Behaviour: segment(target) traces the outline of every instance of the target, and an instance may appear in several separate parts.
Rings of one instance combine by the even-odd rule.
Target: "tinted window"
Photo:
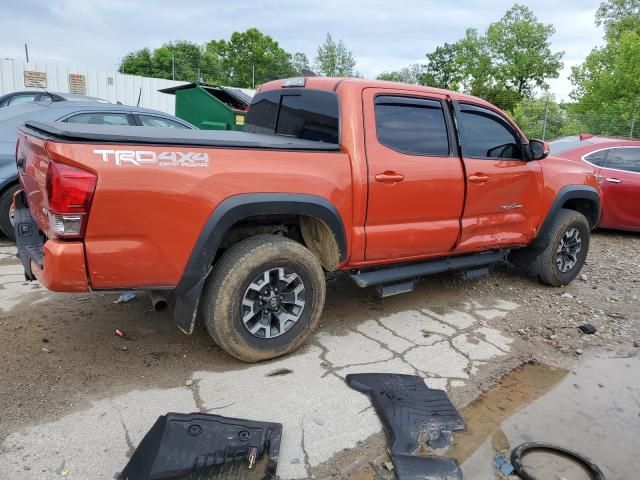
[[[584,160],[585,160],[590,163],[597,166],[602,166],[607,155],[608,150],[599,150],[601,151],[594,152],[584,156]]]
[[[186,129],[186,126],[176,121],[167,118],[149,115],[138,115],[139,118],[143,126],[170,128]]]
[[[640,173],[640,148],[613,148],[608,151],[604,167],[614,169]]]
[[[128,115],[124,113],[92,113],[84,113],[75,115],[64,121],[71,123],[107,125],[129,125]]]
[[[461,111],[459,120],[461,129],[461,138],[464,155],[468,157],[522,159],[519,139],[517,134],[508,122],[501,116],[488,109],[465,104],[460,104]]]
[[[381,96],[376,98],[375,105],[376,130],[379,142],[388,147],[407,154],[444,156],[449,154],[449,146],[444,113],[440,101],[419,99],[404,97]]]
[[[18,105],[35,101],[35,100],[38,95],[39,94],[26,94],[22,95],[19,95],[12,97],[9,101],[8,105]]]
[[[331,143],[339,143],[339,109],[337,96],[332,92],[300,89],[296,91],[283,89],[259,93],[254,98],[247,115],[245,131],[249,132],[281,135],[304,139],[321,141]]]

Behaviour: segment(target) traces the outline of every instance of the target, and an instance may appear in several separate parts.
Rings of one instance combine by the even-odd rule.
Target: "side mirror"
[[[549,155],[550,151],[550,147],[548,142],[540,140],[534,139],[529,141],[529,147],[531,154],[531,160],[541,160],[545,158]]]

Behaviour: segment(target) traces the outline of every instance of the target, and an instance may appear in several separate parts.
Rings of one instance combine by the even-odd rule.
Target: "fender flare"
[[[242,219],[257,215],[274,215],[281,214],[304,215],[320,219],[330,228],[334,235],[340,252],[340,261],[343,262],[347,256],[346,235],[340,214],[335,206],[326,199],[315,195],[281,193],[238,194],[226,199],[217,206],[208,219],[193,249],[182,277],[175,290],[176,296],[174,319],[179,329],[188,334],[192,333],[195,323],[200,298],[204,283],[212,267],[212,264],[224,236],[233,225]]]
[[[599,192],[594,187],[587,185],[569,185],[560,189],[550,208],[537,236],[531,246],[533,249],[543,249],[547,244],[549,240],[549,235],[554,223],[556,216],[565,203],[570,200],[585,200],[593,203],[596,207],[591,218],[587,218],[591,228],[595,228],[600,219],[601,209],[601,200]]]

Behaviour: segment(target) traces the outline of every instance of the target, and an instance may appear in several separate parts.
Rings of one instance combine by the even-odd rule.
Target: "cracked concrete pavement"
[[[397,312],[390,315],[365,320],[342,334],[318,333],[301,352],[278,360],[221,372],[197,371],[185,379],[185,386],[165,389],[134,390],[122,395],[94,400],[90,408],[71,413],[55,420],[14,431],[4,439],[0,452],[0,471],[10,478],[53,478],[62,461],[69,473],[68,478],[110,478],[125,465],[128,457],[158,416],[169,411],[189,412],[198,411],[243,418],[280,422],[284,428],[278,472],[281,478],[308,478],[312,468],[328,460],[339,450],[356,447],[358,442],[381,430],[381,425],[367,397],[347,387],[344,378],[348,373],[385,372],[416,374],[422,376],[429,387],[447,389],[465,384],[483,364],[508,353],[512,340],[497,329],[486,326],[486,320],[503,318],[518,308],[518,304],[500,299],[488,302],[461,302],[459,310],[427,308]],[[36,284],[24,283],[19,265],[0,265],[0,284],[4,290],[0,304],[0,310],[10,311],[28,295],[35,302],[45,303],[51,295]],[[12,255],[12,247],[2,247],[0,262]],[[278,375],[269,375],[278,369],[286,373]]]

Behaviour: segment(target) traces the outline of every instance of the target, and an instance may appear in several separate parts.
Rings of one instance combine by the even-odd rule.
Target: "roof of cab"
[[[429,93],[433,93],[443,95],[447,95],[453,99],[461,101],[469,101],[496,109],[494,105],[478,97],[454,91],[425,86],[379,80],[370,80],[358,78],[318,77],[305,77],[305,88],[321,90],[334,91],[351,88],[359,89],[372,88],[398,89],[412,92]],[[280,79],[263,84],[258,92],[283,88],[284,83],[289,79]]]

